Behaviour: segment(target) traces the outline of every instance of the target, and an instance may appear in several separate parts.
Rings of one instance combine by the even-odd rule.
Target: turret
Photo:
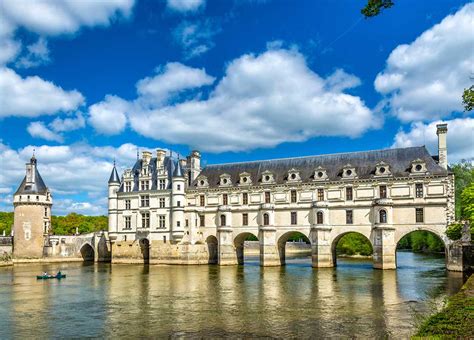
[[[439,162],[438,160],[439,165],[443,167],[445,169],[447,169],[448,165],[447,152],[447,124],[437,124],[438,146],[438,156]]]
[[[173,240],[178,241],[182,239],[184,232],[185,225],[184,216],[184,208],[186,203],[185,198],[185,179],[181,165],[179,161],[174,164],[174,170],[172,178],[172,183],[171,198],[172,208],[171,231]]]
[[[201,155],[199,151],[195,150],[193,150],[189,156],[187,158],[187,166],[189,173],[188,172],[189,180],[189,184],[191,184],[198,176],[201,171],[201,167],[200,163],[201,159]]]
[[[116,167],[114,160],[113,168],[108,182],[108,226],[109,232],[117,232],[118,222],[118,203],[117,192],[120,187],[121,183]]]

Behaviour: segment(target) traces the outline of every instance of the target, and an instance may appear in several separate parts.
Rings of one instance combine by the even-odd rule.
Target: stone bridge
[[[312,267],[332,267],[336,265],[336,246],[341,237],[352,232],[360,234],[367,238],[373,249],[373,267],[380,269],[393,269],[397,268],[396,259],[396,248],[399,241],[411,232],[420,230],[432,232],[444,243],[446,251],[446,264],[448,269],[459,271],[462,266],[462,256],[451,250],[452,242],[445,235],[446,225],[437,224],[429,225],[416,225],[398,226],[378,224],[374,226],[370,225],[349,225],[335,226],[324,225],[275,227],[271,226],[249,227],[238,227],[224,226],[210,229],[203,233],[203,239],[208,244],[209,262],[224,265],[242,264],[244,260],[244,240],[251,235],[258,238],[260,246],[260,266],[277,266],[285,264],[285,243],[297,233],[303,234],[311,244],[312,254]]]
[[[110,262],[111,258],[110,244],[107,232],[102,231],[92,233],[68,236],[56,235],[51,235],[44,249],[45,257],[50,258],[69,260],[79,260],[99,262]]]

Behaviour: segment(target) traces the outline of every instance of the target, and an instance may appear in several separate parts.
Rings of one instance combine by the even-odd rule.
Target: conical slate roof
[[[39,172],[35,166],[35,182],[33,183],[29,183],[27,184],[26,180],[26,176],[24,177],[22,182],[19,187],[15,193],[15,195],[20,194],[46,194],[47,190],[48,190]]]
[[[118,173],[116,169],[115,164],[114,164],[110,177],[108,183],[116,183],[120,184],[120,179]]]
[[[182,168],[180,162],[178,162],[180,161],[176,162],[175,168],[174,170],[173,177],[184,177],[183,174]]]

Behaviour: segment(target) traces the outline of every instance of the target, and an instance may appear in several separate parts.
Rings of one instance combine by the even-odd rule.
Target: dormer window
[[[326,169],[320,166],[316,168],[314,172],[314,180],[316,181],[320,181],[325,180],[328,178]]]
[[[357,177],[357,174],[355,168],[350,164],[348,164],[344,166],[342,172],[342,177],[346,179],[352,179]]]
[[[274,183],[274,177],[273,173],[267,170],[262,173],[262,183],[266,184],[270,184]]]
[[[382,161],[378,163],[377,162],[375,172],[375,176],[390,176],[391,174],[390,166],[386,163]]]
[[[229,186],[233,183],[231,183],[231,178],[229,174],[222,174],[221,176],[220,174],[220,178],[219,185],[222,186]]]
[[[293,168],[294,169],[289,170],[288,172],[288,176],[287,178],[288,182],[296,182],[301,180],[300,176],[299,171]]]
[[[250,175],[250,173],[244,172],[239,174],[239,185],[250,185],[252,182]]]
[[[411,162],[411,173],[416,175],[417,174],[423,174],[427,172],[426,165],[426,164],[423,160],[419,159],[417,159]]]
[[[197,186],[200,187],[207,187],[208,185],[208,181],[206,176],[198,176],[197,179]]]

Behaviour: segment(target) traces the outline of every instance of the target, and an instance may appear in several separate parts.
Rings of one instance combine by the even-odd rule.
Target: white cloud
[[[326,79],[326,83],[328,90],[338,92],[359,86],[361,82],[359,78],[351,74],[346,73],[343,69],[338,69]]]
[[[69,111],[75,109],[84,102],[84,97],[77,90],[66,91],[52,83],[44,80],[36,76],[22,78],[12,70],[7,68],[0,68],[0,117],[12,116],[33,117],[43,115],[54,114],[60,111]]]
[[[448,129],[447,141],[448,145],[448,160],[450,163],[457,162],[463,159],[470,160],[474,160],[474,118],[457,118],[457,119],[442,121],[435,121],[428,124],[418,122],[411,124],[409,132],[399,131],[394,138],[393,147],[409,147],[413,146],[426,145],[432,155],[437,155],[437,144],[436,125],[440,123],[448,123]]]
[[[342,136],[357,137],[369,129],[379,127],[380,121],[365,105],[359,97],[344,93],[340,89],[354,86],[358,79],[340,71],[326,79],[322,78],[308,68],[303,56],[296,51],[284,50],[270,50],[260,55],[245,55],[231,62],[228,66],[224,76],[210,92],[207,99],[196,98],[166,105],[147,102],[142,96],[130,104],[134,109],[126,110],[131,127],[144,136],[172,143],[186,144],[199,149],[212,152],[239,151],[275,146],[284,142],[304,141],[315,136]],[[105,119],[103,124],[96,124],[98,129],[107,129],[106,123],[112,123]],[[99,108],[107,104],[107,99],[95,105]],[[200,73],[200,79],[211,80]]]
[[[50,61],[49,52],[50,52],[48,48],[46,39],[40,37],[38,41],[28,46],[27,47],[28,53],[24,55],[15,63],[16,67],[21,68],[30,68],[49,63]]]
[[[37,122],[32,122],[28,125],[27,130],[29,134],[33,137],[40,138],[50,141],[55,141],[60,143],[64,141],[63,137],[60,135],[54,132],[45,126],[43,122],[35,121]]]
[[[53,120],[49,125],[54,131],[59,132],[64,132],[76,130],[85,127],[85,120],[82,114],[77,112],[75,118],[60,118],[58,117]]]
[[[403,121],[420,121],[436,119],[449,116],[453,111],[462,111],[461,96],[463,89],[471,85],[470,77],[473,73],[473,51],[474,41],[473,26],[474,4],[470,3],[466,5],[456,13],[445,18],[438,24],[426,31],[410,44],[399,45],[389,56],[385,70],[377,75],[375,82],[375,87],[377,91],[387,96],[391,113]]]
[[[167,7],[172,10],[183,13],[188,12],[195,12],[205,6],[205,0],[167,0]]]
[[[182,22],[174,29],[173,33],[175,41],[183,48],[184,58],[189,59],[200,56],[215,46],[214,42],[212,40],[214,36],[220,32],[220,29],[217,24],[209,19],[205,20],[187,21]]]
[[[126,113],[129,108],[129,103],[121,98],[107,94],[104,101],[95,104],[89,107],[89,123],[98,131],[106,135],[111,135],[119,133],[125,128],[127,121]]]

